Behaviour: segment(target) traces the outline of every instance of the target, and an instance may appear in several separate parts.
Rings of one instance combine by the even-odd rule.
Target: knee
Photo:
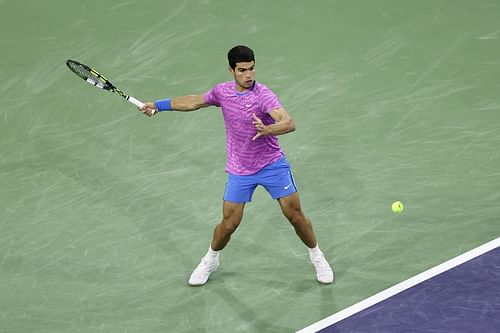
[[[306,220],[305,219],[304,215],[300,208],[295,208],[286,212],[285,217],[286,215],[286,217],[292,225],[296,225],[301,223]]]
[[[235,232],[239,225],[239,223],[234,222],[227,220],[223,220],[221,224],[221,227],[224,233],[229,235]]]

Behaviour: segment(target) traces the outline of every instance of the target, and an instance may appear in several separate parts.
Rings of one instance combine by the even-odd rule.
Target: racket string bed
[[[145,104],[131,96],[127,95],[119,89],[114,86],[108,79],[95,70],[77,61],[73,60],[67,60],[66,63],[69,69],[78,76],[84,80],[88,83],[98,88],[110,91],[122,97],[139,108],[142,108]]]

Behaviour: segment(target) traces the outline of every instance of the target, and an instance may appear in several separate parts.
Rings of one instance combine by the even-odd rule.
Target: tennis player
[[[141,109],[144,114],[151,116],[163,111],[177,111],[188,112],[211,106],[221,107],[226,129],[227,162],[226,166],[227,182],[223,198],[223,219],[215,228],[210,246],[206,254],[190,276],[189,285],[197,286],[206,284],[211,273],[215,271],[219,265],[219,256],[240,224],[246,203],[251,201],[255,189],[259,184],[266,189],[272,198],[278,201],[283,213],[293,226],[297,235],[308,248],[310,259],[316,271],[316,280],[323,284],[331,284],[334,279],[334,273],[319,247],[310,220],[306,218],[303,212],[289,163],[280,147],[277,136],[295,131],[294,121],[282,106],[276,95],[265,85],[255,81],[255,60],[253,51],[245,46],[236,46],[229,51],[228,56],[230,74],[234,77],[234,81],[217,84],[205,94],[184,96],[149,102]]]

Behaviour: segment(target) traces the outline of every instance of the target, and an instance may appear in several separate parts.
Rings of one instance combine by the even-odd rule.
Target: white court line
[[[500,237],[480,246],[441,264],[402,282],[379,293],[351,306],[332,315],[322,320],[300,330],[296,333],[313,333],[325,328],[351,316],[401,292],[410,288],[420,283],[444,272],[475,258],[500,246]]]

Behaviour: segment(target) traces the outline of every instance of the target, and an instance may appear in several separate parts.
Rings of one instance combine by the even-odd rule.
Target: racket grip
[[[127,99],[129,102],[133,104],[139,108],[142,108],[144,105],[145,104],[131,96],[128,96]]]

